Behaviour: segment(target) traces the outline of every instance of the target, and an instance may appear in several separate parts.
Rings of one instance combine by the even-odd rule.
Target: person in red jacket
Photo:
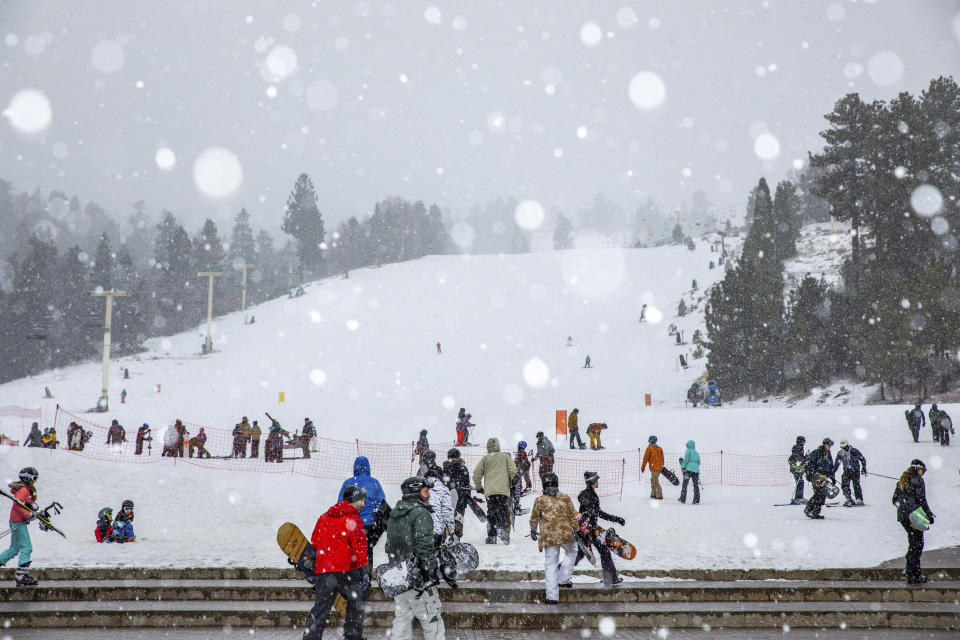
[[[316,553],[315,603],[308,616],[303,640],[319,640],[322,636],[334,599],[339,592],[347,601],[343,640],[361,640],[364,615],[364,599],[369,582],[366,534],[359,512],[365,504],[366,492],[362,487],[348,486],[343,491],[343,499],[318,518],[311,540]]]
[[[38,471],[32,467],[25,467],[19,471],[19,482],[11,482],[9,486],[15,499],[30,507],[32,511],[25,508],[14,502],[11,509],[9,520],[11,534],[10,547],[0,554],[0,567],[4,566],[10,559],[19,554],[19,565],[16,571],[16,587],[35,587],[39,583],[36,579],[29,575],[28,571],[31,564],[32,545],[28,531],[28,524],[32,519],[36,510],[37,492],[35,486],[38,476]]]

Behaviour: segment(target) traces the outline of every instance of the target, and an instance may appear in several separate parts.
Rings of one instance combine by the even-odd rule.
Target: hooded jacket
[[[564,544],[574,541],[575,532],[579,526],[576,516],[576,511],[570,497],[566,494],[559,492],[552,496],[545,493],[535,499],[530,517],[530,525],[531,531],[537,531],[539,525],[538,547],[541,552],[546,547]]]
[[[664,464],[664,456],[663,449],[659,446],[655,444],[650,444],[646,449],[642,460],[641,469],[642,473],[645,469],[646,465],[649,464],[651,471],[662,471]]]
[[[922,477],[915,472],[910,475],[909,483],[906,490],[900,489],[899,484],[896,487],[893,495],[892,502],[897,508],[897,519],[903,522],[909,522],[909,515],[918,508],[922,508],[928,517],[933,521],[934,514],[927,503],[925,495],[925,483]]]
[[[381,501],[385,500],[385,494],[379,481],[370,475],[370,464],[368,458],[364,456],[359,456],[354,461],[353,470],[354,476],[344,481],[338,495],[338,500],[343,500],[344,489],[348,486],[358,486],[366,491],[366,498],[364,506],[360,511],[360,518],[365,526],[372,525],[376,520],[375,512]]]
[[[555,450],[551,441],[550,441],[545,434],[543,437],[538,439],[536,447],[537,447],[536,456],[550,458],[550,462],[555,454]]]
[[[695,441],[689,439],[686,444],[686,450],[681,465],[681,469],[690,473],[700,473],[700,455],[695,449]]]
[[[473,474],[473,482],[478,491],[483,489],[486,496],[497,495],[510,496],[510,489],[517,472],[517,467],[510,455],[500,451],[500,444],[498,438],[492,437],[487,440],[488,454],[482,458],[475,468]]]
[[[339,501],[318,519],[310,540],[316,551],[315,573],[327,573],[352,571],[367,565],[367,542],[363,524],[355,507],[346,501]]]
[[[437,565],[434,548],[433,523],[430,507],[417,497],[407,497],[400,500],[391,512],[390,519],[387,526],[387,539],[385,549],[391,562],[399,562],[412,557],[416,558],[423,573],[431,576],[435,574]]]

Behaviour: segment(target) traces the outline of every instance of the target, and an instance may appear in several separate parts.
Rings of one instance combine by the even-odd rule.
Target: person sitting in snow
[[[95,530],[95,538],[98,543],[108,542],[113,530],[113,512],[111,508],[105,507],[99,511],[98,515],[97,524]]]
[[[116,515],[109,541],[119,543],[135,542],[136,538],[133,527],[132,522],[134,518],[134,502],[128,499],[123,501],[121,509]]]

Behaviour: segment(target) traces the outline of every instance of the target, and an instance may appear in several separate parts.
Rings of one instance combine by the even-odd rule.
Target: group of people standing
[[[688,485],[692,482],[693,488],[692,505],[700,504],[700,456],[696,449],[695,441],[689,439],[685,446],[684,456],[679,461],[683,477],[683,482],[678,502],[686,503]],[[657,435],[651,435],[648,439],[648,446],[645,451],[641,463],[641,473],[645,472],[648,465],[651,473],[650,483],[651,487],[650,499],[663,500],[662,488],[659,482],[659,477],[663,473],[665,465],[663,449],[659,446]]]

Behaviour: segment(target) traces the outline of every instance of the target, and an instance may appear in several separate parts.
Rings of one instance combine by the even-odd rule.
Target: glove
[[[45,510],[39,511],[35,514],[39,518],[45,520],[49,520],[50,516],[46,508]]]
[[[930,524],[932,525],[934,522],[935,521],[934,514],[930,514]]]
[[[532,529],[530,533],[530,536],[533,541],[537,541],[538,537],[538,533],[536,530]]]
[[[866,477],[868,474],[867,470],[865,468],[863,471],[863,475]]]
[[[481,486],[480,488],[477,488],[476,491],[481,494],[484,494],[484,490]]]
[[[613,519],[614,522],[622,526],[625,526],[625,521],[622,517],[618,517]]]

